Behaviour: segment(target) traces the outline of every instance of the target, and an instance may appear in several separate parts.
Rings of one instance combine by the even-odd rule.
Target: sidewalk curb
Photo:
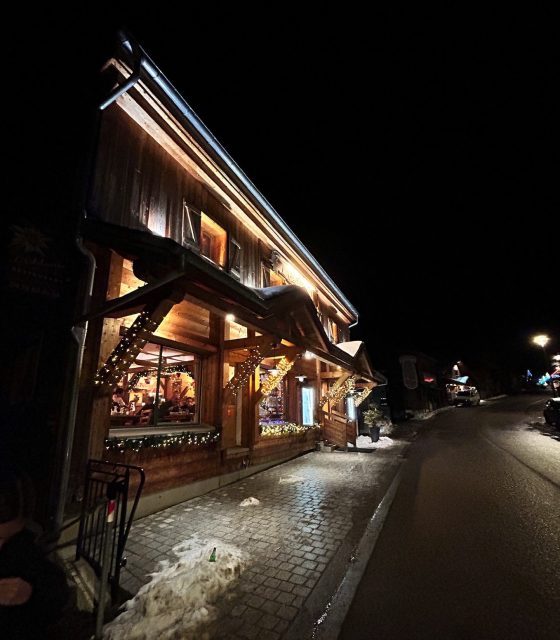
[[[401,480],[402,470],[401,464],[388,490],[373,514],[351,560],[348,570],[337,590],[321,617],[316,622],[313,636],[314,640],[337,640],[343,624],[371,556],[373,552]]]
[[[315,587],[301,610],[281,639],[284,640],[334,640],[337,636],[371,555],[389,509],[393,500],[400,481],[402,466],[408,456],[407,451],[410,442],[401,453],[400,459],[392,469],[385,485],[386,490],[377,497],[374,512],[358,524],[362,531],[355,536],[349,535],[338,550],[329,567]]]

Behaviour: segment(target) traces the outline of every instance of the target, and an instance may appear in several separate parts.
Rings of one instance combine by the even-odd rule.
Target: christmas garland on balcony
[[[218,441],[220,436],[219,432],[203,433],[182,432],[177,434],[166,434],[150,435],[126,438],[106,438],[104,442],[106,451],[122,453],[129,451],[137,453],[143,450],[165,449],[168,448],[177,449],[186,446],[194,446],[198,447],[212,444]]]
[[[278,437],[292,435],[301,435],[308,432],[309,430],[317,428],[319,425],[306,426],[293,423],[282,423],[280,424],[272,424],[268,425],[264,424],[260,424],[260,433],[261,437],[266,438]]]

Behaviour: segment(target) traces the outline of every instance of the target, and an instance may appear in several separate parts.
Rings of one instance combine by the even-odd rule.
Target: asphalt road
[[[477,639],[560,639],[560,431],[545,426],[541,415],[545,396],[521,396],[488,402],[478,407],[451,409],[423,425],[403,467],[401,483],[340,634],[340,640]]]

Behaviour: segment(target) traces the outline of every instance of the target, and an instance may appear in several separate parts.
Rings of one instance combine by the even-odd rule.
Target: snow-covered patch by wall
[[[113,621],[104,627],[104,640],[170,640],[178,638],[182,640],[199,640],[204,637],[200,627],[207,624],[215,615],[214,603],[218,601],[231,582],[237,578],[245,567],[246,561],[240,549],[215,540],[209,541],[190,539],[172,548],[178,559],[174,564],[167,561],[160,563],[160,569],[151,575],[151,582],[143,586],[134,598],[125,603],[123,612]],[[208,561],[215,547],[215,562]]]
[[[239,506],[243,507],[250,506],[255,506],[260,504],[259,500],[253,497],[250,497],[245,499],[241,502]]]
[[[290,475],[279,479],[279,484],[291,484],[301,482],[305,482],[305,478],[294,475]]]
[[[389,437],[381,436],[377,442],[372,442],[370,437],[365,435],[360,435],[356,440],[356,447],[363,449],[369,449],[388,448],[394,445],[395,441]],[[351,443],[348,443],[348,446],[351,447]]]

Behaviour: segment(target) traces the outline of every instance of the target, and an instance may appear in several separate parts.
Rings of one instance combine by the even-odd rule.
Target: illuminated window
[[[202,212],[201,219],[200,251],[203,256],[208,258],[221,267],[225,267],[226,260],[227,235],[226,231],[205,214]]]
[[[111,428],[134,427],[136,432],[143,428],[171,425],[180,426],[184,423],[197,423],[199,419],[198,400],[199,358],[194,354],[182,350],[148,342],[137,356],[125,375],[113,390],[111,409]]]
[[[311,387],[302,387],[301,391],[302,395],[302,422],[304,426],[312,426],[314,423],[314,389]]]
[[[281,286],[289,284],[282,274],[280,274],[273,270],[270,270],[269,278],[270,286]]]

